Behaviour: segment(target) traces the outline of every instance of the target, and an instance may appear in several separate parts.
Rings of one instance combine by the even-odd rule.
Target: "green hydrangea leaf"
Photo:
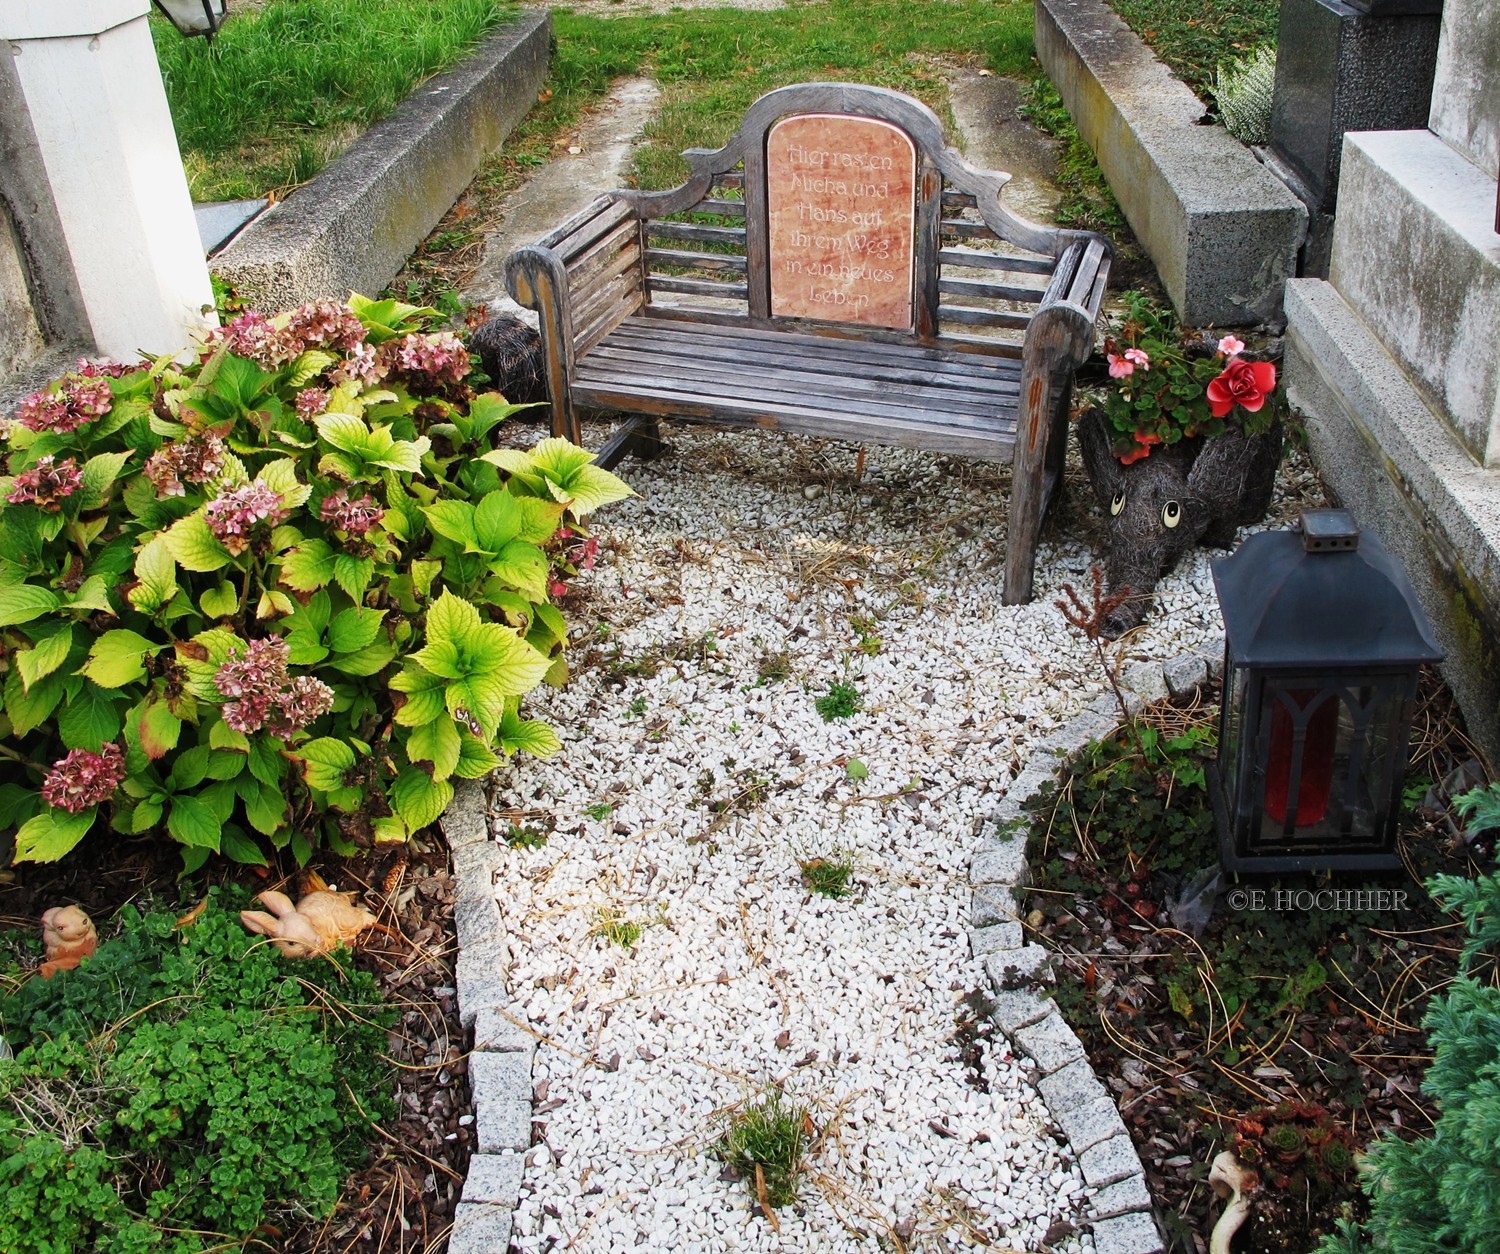
[[[80,509],[85,511],[97,509],[106,503],[112,492],[112,487],[131,454],[128,450],[123,452],[101,453],[89,458],[82,467],[82,480],[79,492]]]
[[[429,526],[437,534],[471,548],[476,543],[474,507],[463,501],[448,500],[437,502],[422,509]]]
[[[66,659],[73,646],[74,630],[71,625],[65,625],[62,629],[36,642],[31,649],[18,651],[15,655],[15,662],[20,672],[23,688],[29,690],[38,680],[55,671]]]
[[[143,655],[153,653],[166,646],[156,644],[131,630],[117,629],[106,632],[95,641],[83,666],[80,671],[102,687],[118,688],[144,677]]]
[[[474,509],[473,530],[477,548],[487,553],[498,553],[517,536],[523,521],[519,499],[507,490],[499,489],[485,495]]]
[[[312,592],[324,587],[334,579],[336,555],[326,542],[318,539],[309,539],[290,551],[281,559],[280,582],[297,592]]]
[[[312,490],[310,485],[299,481],[296,474],[296,461],[284,457],[263,465],[256,478],[272,490],[280,494],[284,506],[297,509],[306,503]]]
[[[158,536],[142,547],[135,561],[134,571],[137,584],[126,593],[129,601],[138,609],[145,613],[152,613],[168,603],[177,591],[177,566],[164,540]]]
[[[507,708],[500,724],[498,733],[500,745],[508,756],[522,750],[538,757],[549,757],[561,750],[561,742],[554,730],[544,722],[537,720],[523,720],[513,711]]]
[[[220,852],[222,824],[210,803],[201,797],[189,795],[178,795],[173,798],[167,820],[168,832],[182,845]]]
[[[340,653],[352,653],[364,648],[372,642],[380,632],[385,611],[369,609],[356,606],[343,610],[333,618],[328,628],[328,642],[333,651]]]
[[[477,738],[466,732],[461,732],[459,759],[452,772],[455,776],[465,779],[483,778],[500,765],[503,759]]]
[[[415,728],[406,742],[407,756],[413,761],[430,761],[433,765],[433,778],[440,780],[447,779],[453,772],[458,763],[460,755],[460,737],[457,727],[451,719],[439,718]]]
[[[324,737],[308,741],[296,749],[294,757],[302,761],[304,778],[309,786],[327,792],[342,788],[344,774],[356,761],[353,749],[346,742],[330,737]]]
[[[362,599],[373,575],[374,567],[373,559],[367,558],[358,558],[341,552],[335,557],[333,575],[335,583],[352,599],[358,602]]]
[[[389,688],[405,695],[406,699],[396,710],[395,720],[398,725],[415,727],[447,715],[442,693],[445,687],[444,678],[421,669],[419,665],[409,664],[390,680]]]
[[[14,861],[51,862],[59,860],[72,850],[85,836],[95,820],[98,808],[91,808],[72,815],[60,809],[50,807],[23,824],[15,835]]]
[[[220,853],[238,864],[264,866],[269,865],[263,853],[255,841],[243,833],[232,827],[227,827],[222,831]]]
[[[452,784],[445,780],[436,780],[418,767],[410,766],[402,771],[391,784],[388,797],[393,809],[411,831],[415,832],[435,822],[452,799],[454,791]]]
[[[239,609],[239,596],[233,585],[227,582],[222,582],[215,587],[204,592],[199,599],[199,606],[205,617],[216,619],[232,616]]]
[[[195,511],[173,524],[162,536],[168,551],[178,564],[187,570],[206,573],[220,569],[231,562],[231,555],[211,532],[201,511]]]
[[[138,731],[139,742],[150,760],[160,759],[177,746],[182,724],[163,699],[157,699],[150,702],[141,713]]]
[[[107,692],[91,681],[85,680],[79,691],[65,703],[57,720],[58,732],[68,749],[83,749],[96,753],[104,742],[115,740],[123,727],[123,715],[113,693]]]
[[[16,625],[28,622],[56,609],[59,604],[58,597],[51,591],[34,585],[22,583],[0,584],[0,626]]]

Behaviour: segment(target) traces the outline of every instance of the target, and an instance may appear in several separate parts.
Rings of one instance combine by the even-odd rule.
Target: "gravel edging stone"
[[[1043,1073],[1037,1086],[1079,1162],[1087,1184],[1099,1190],[1090,1201],[1096,1254],[1152,1254],[1164,1248],[1153,1217],[1142,1164],[1112,1096],[1091,1069],[1080,1041],[1048,997],[1022,985],[1048,979],[1048,950],[1024,943],[1015,917],[1030,877],[1025,838],[1004,829],[1025,817],[1023,807],[1089,744],[1119,725],[1120,703],[1108,693],[1038,744],[1034,759],[1012,783],[986,828],[990,833],[970,863],[970,882],[976,886],[969,935],[975,956],[983,954],[994,996],[990,1017],[1018,1049],[1031,1057]],[[1222,673],[1222,641],[1212,641],[1199,650],[1162,662],[1142,662],[1125,670],[1120,679],[1126,708],[1133,716],[1148,702],[1189,694],[1209,678]]]

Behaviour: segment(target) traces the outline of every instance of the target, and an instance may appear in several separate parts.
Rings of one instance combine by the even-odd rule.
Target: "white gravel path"
[[[1085,586],[1100,534],[1088,508],[1066,508],[1041,548],[1035,602],[1006,608],[998,600],[1007,482],[1003,469],[958,459],[873,447],[857,483],[854,447],[768,435],[677,428],[670,458],[621,470],[641,495],[599,514],[607,561],[579,580],[572,682],[528,705],[563,736],[564,752],[546,763],[529,759],[493,777],[494,831],[501,838],[515,825],[548,831],[543,848],[510,850],[499,875],[501,908],[512,943],[511,993],[543,1040],[532,1072],[546,1141],[529,1152],[513,1238],[520,1251],[801,1251],[1019,1249],[1090,1252],[1093,1240],[1052,1226],[1073,1216],[1085,1187],[1024,1070],[1001,1041],[981,1043],[980,1074],[968,1073],[953,1035],[963,996],[984,982],[968,951],[966,863],[982,823],[1035,742],[1099,693],[1103,683],[1053,603],[1064,579]],[[812,1105],[822,1137],[796,1207],[780,1211],[778,1233],[711,1156],[721,1114],[773,1084]],[[1196,552],[1162,585],[1158,609],[1131,648],[1138,656],[1168,658],[1221,632],[1205,552]],[[821,857],[853,863],[852,895],[838,901],[807,893],[798,860]],[[853,717],[825,723],[814,706],[835,680],[853,684],[864,704]],[[598,934],[608,919],[642,928],[630,950]],[[861,652],[858,618],[880,651]]]

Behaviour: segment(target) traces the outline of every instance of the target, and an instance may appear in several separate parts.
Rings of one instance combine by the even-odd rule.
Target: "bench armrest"
[[[638,218],[630,205],[614,195],[602,195],[535,244],[514,251],[505,263],[506,284],[513,297],[523,306],[537,311],[553,419],[553,433],[580,443],[580,432],[569,389],[577,357],[644,302]]]

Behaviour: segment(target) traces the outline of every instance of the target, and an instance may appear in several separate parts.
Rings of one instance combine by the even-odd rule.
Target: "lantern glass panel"
[[[1405,762],[1405,744],[1393,744],[1393,732],[1405,728],[1410,711],[1412,681],[1405,675],[1347,677],[1333,682],[1292,675],[1264,677],[1261,687],[1254,761],[1259,805],[1250,822],[1247,841],[1255,854],[1294,855],[1335,847],[1345,854],[1373,853],[1388,849],[1398,775]]]
[[[1226,650],[1225,670],[1226,694],[1221,706],[1222,715],[1217,760],[1222,773],[1221,782],[1224,792],[1231,797],[1238,795],[1241,763],[1241,746],[1244,734],[1245,706],[1248,687],[1248,671],[1236,664],[1232,650]]]

